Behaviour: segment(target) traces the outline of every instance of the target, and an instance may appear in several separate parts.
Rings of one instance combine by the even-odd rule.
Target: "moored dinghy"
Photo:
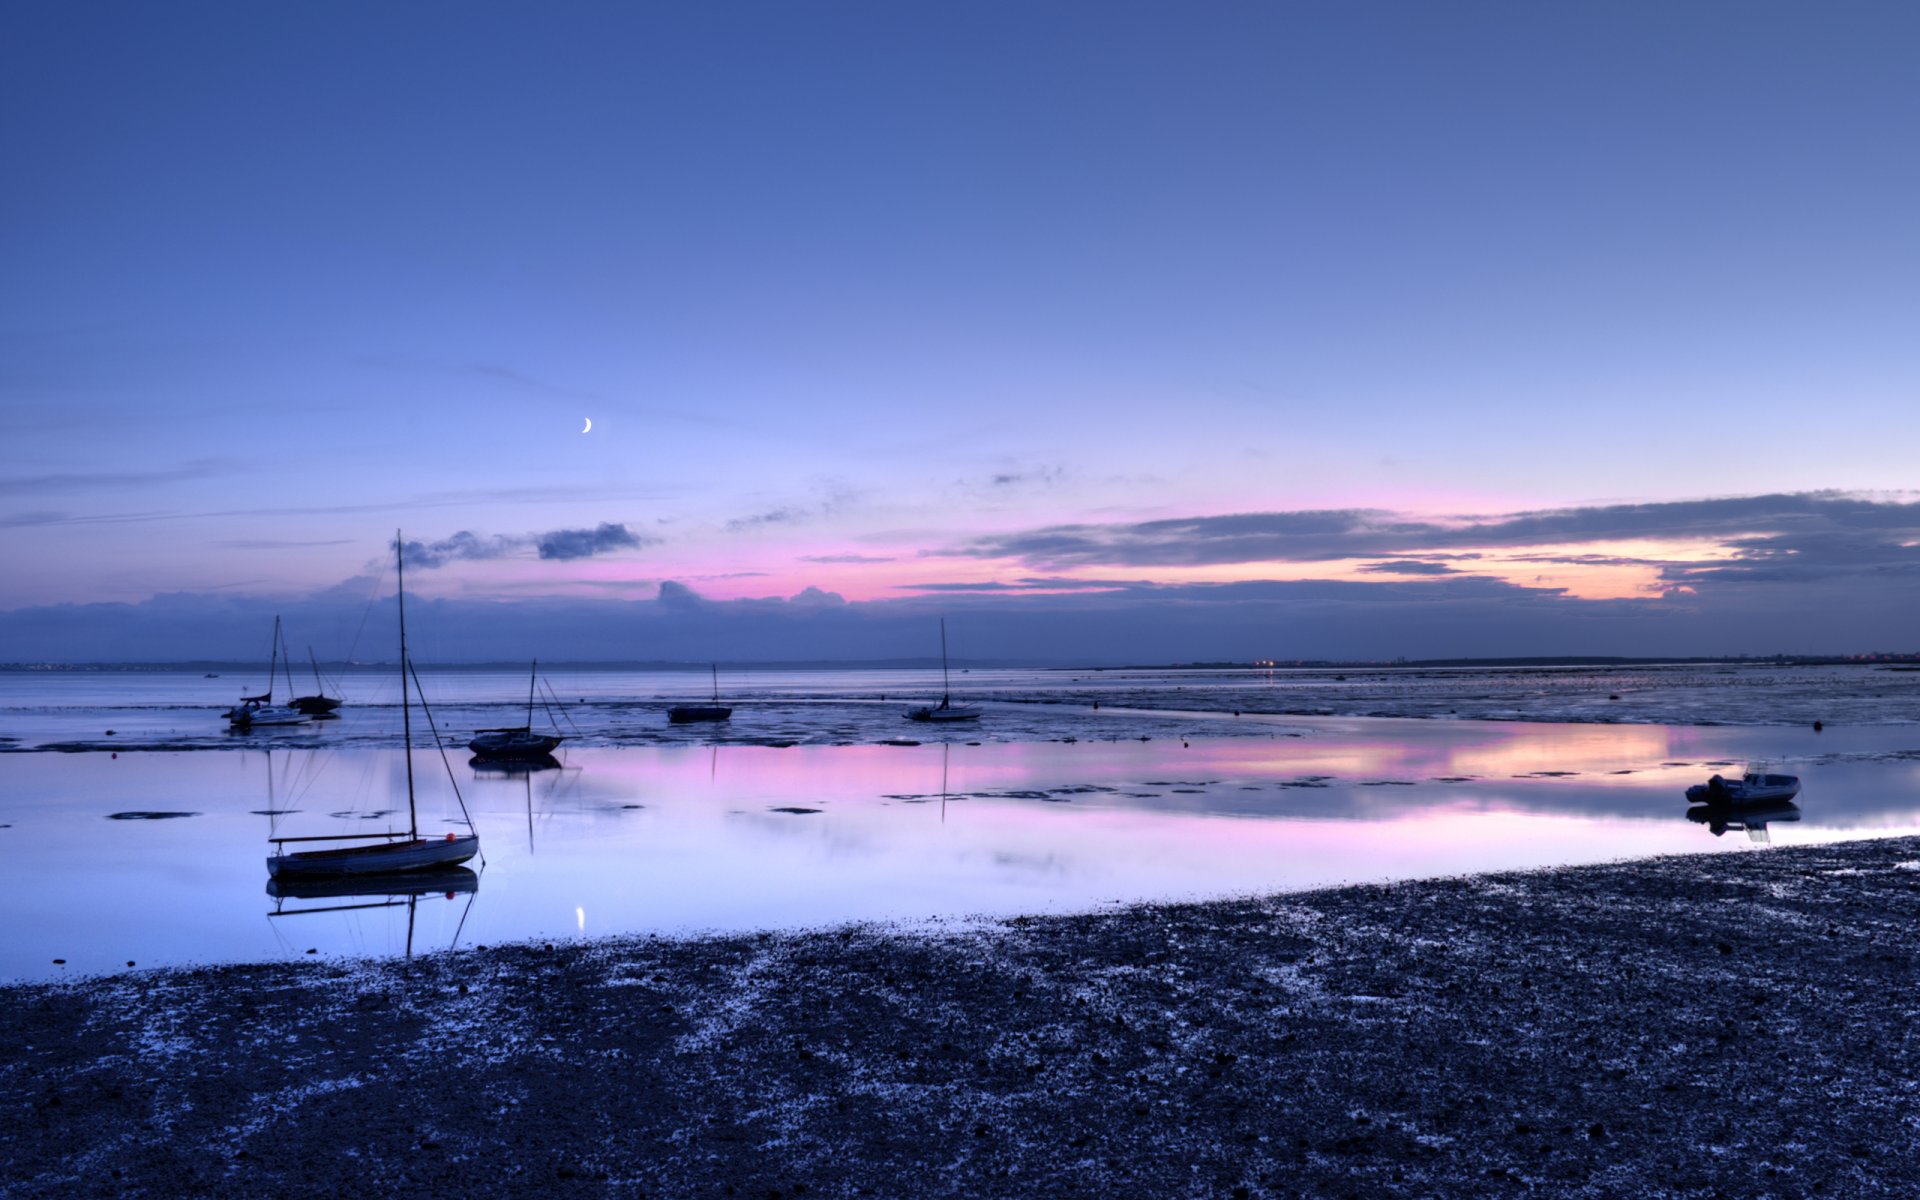
[[[518,727],[504,727],[479,730],[468,744],[469,751],[479,758],[490,760],[524,760],[545,758],[565,740],[563,735],[535,733],[532,728],[532,715],[537,677],[537,659],[530,669],[529,697],[527,706],[528,724]]]
[[[1777,804],[1791,801],[1800,792],[1800,780],[1795,776],[1771,772],[1760,764],[1752,764],[1738,780],[1728,780],[1716,774],[1705,784],[1690,786],[1685,793],[1691,803],[1715,805]]]
[[[258,696],[242,696],[240,703],[223,714],[233,730],[245,733],[255,727],[300,724],[308,721],[308,714],[291,705],[275,705],[272,701],[274,688],[278,677],[283,641],[280,618],[276,615],[271,649],[268,690]],[[288,691],[292,690],[290,662],[288,668]]]
[[[670,707],[668,713],[670,723],[677,724],[725,721],[731,719],[732,707],[721,705],[718,700],[717,677],[717,664],[710,664],[713,685],[712,702],[708,704],[683,704]]]
[[[311,716],[322,716],[334,713],[343,704],[341,698],[327,696],[317,665],[317,659],[309,645],[309,657],[316,683],[316,694],[308,696],[294,697],[289,703],[289,707]]]
[[[396,556],[400,634],[403,726],[407,774],[409,830],[369,834],[268,838],[277,851],[266,859],[271,878],[322,878],[423,871],[455,867],[476,856],[480,842],[468,818],[468,833],[449,832],[440,837],[423,837],[420,832],[415,797],[411,738],[409,676],[415,693],[420,689],[406,649],[404,614],[404,582],[403,541],[396,532]],[[332,848],[288,851],[289,843],[380,841],[379,844],[337,846]],[[454,785],[456,799],[459,795],[457,781]]]
[[[982,710],[977,706],[951,704],[947,645],[944,618],[940,621],[942,656],[943,696],[938,705],[926,705],[906,710],[905,718],[918,722],[954,722],[980,719]]]

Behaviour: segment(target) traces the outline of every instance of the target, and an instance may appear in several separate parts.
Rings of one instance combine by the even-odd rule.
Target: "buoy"
[[[1821,732],[1824,728],[1822,720],[1815,720],[1812,727],[1815,732]]]

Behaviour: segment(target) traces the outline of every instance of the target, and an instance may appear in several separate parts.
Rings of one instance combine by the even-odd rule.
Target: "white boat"
[[[272,701],[273,690],[278,676],[282,638],[280,618],[276,615],[270,659],[269,687],[263,694],[255,696],[243,696],[239,704],[224,714],[232,729],[244,732],[256,727],[301,724],[308,720],[308,714],[290,705],[275,705]],[[292,690],[291,667],[288,663],[288,687]]]
[[[942,654],[943,696],[938,705],[925,705],[909,709],[904,714],[907,719],[919,722],[954,722],[980,719],[983,711],[977,706],[951,704],[947,645],[943,617],[940,621]]]
[[[1790,801],[1800,792],[1800,780],[1795,776],[1770,772],[1760,765],[1756,764],[1749,767],[1738,780],[1728,780],[1716,774],[1705,784],[1690,786],[1685,793],[1691,803],[1725,806],[1775,804]]]
[[[409,830],[369,834],[268,838],[277,848],[266,860],[271,878],[325,878],[421,871],[454,867],[476,856],[480,843],[468,817],[466,833],[447,832],[442,836],[421,836],[415,800],[411,739],[409,677],[417,694],[419,681],[408,657],[405,640],[403,539],[396,533],[403,725],[407,771]],[[375,842],[379,844],[348,845],[294,851],[286,849],[290,843]]]
[[[537,678],[537,659],[530,668],[530,676],[527,724],[519,727],[506,727],[478,730],[468,744],[468,749],[477,757],[489,760],[521,760],[545,758],[565,740],[563,735],[535,733],[531,722]]]

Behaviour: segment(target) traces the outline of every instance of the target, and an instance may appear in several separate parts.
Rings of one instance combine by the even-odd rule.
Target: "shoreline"
[[[331,1195],[347,1184],[394,1196],[549,1189],[570,1195],[1512,1195],[1906,1194],[1920,1171],[1920,1097],[1912,929],[1920,919],[1920,837],[1464,877],[906,930],[874,925],[690,939],[637,937],[440,952],[419,958],[168,969],[1,988],[0,1190],[13,1195]]]

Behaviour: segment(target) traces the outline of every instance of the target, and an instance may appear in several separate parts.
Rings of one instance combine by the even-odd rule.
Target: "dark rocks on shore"
[[[633,939],[442,953],[408,962],[320,962],[143,973],[0,990],[0,1191],[10,1196],[140,1195],[989,1196],[1912,1196],[1920,1173],[1916,967],[1920,965],[1920,840],[1705,856],[918,931],[864,927],[693,940]]]

